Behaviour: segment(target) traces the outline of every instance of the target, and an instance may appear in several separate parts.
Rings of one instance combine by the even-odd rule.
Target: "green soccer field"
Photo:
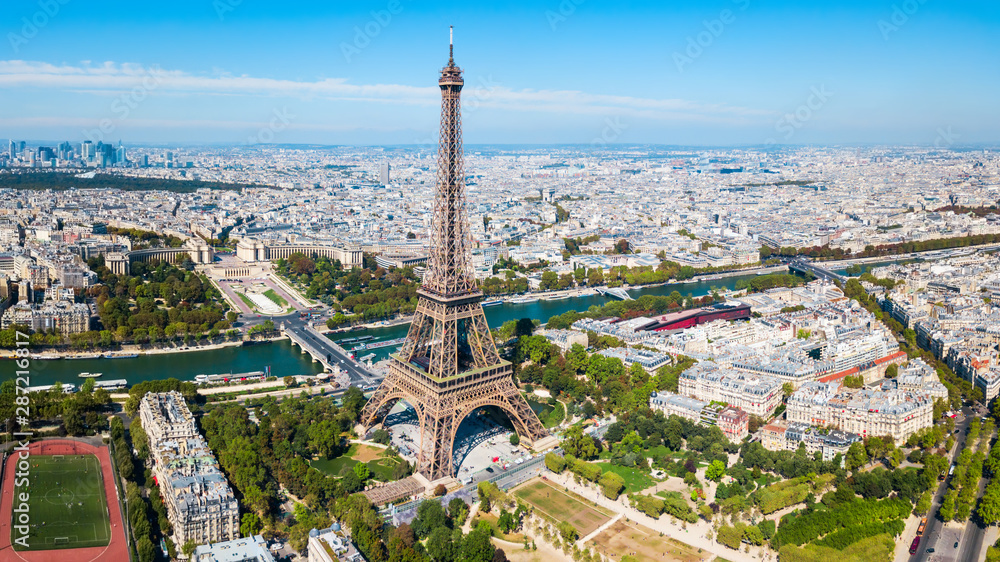
[[[30,512],[29,550],[64,549],[105,546],[109,544],[111,534],[106,497],[99,460],[93,455],[66,455],[62,456],[36,456],[30,458],[31,468],[28,477],[29,483],[27,487],[15,489],[15,497],[24,492],[31,494],[28,503]],[[26,550],[18,546],[16,550]]]

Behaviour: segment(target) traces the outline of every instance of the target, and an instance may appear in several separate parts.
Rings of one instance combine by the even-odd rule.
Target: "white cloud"
[[[107,62],[97,65],[86,62],[75,65],[16,60],[0,61],[0,87],[6,90],[40,88],[105,96],[118,96],[135,88],[146,88],[160,94],[209,95],[319,99],[404,105],[436,105],[439,101],[439,89],[434,86],[420,87],[395,84],[352,84],[341,78],[329,78],[310,82],[231,75],[220,71],[211,76],[194,75],[176,70],[168,70],[136,64]],[[773,118],[774,112],[719,104],[708,104],[678,99],[663,99],[593,94],[572,90],[553,90],[513,89],[492,83],[489,79],[478,80],[467,77],[465,101],[482,107],[518,112],[543,112],[552,114],[587,115],[619,115],[651,120],[720,123],[746,125]],[[155,81],[155,87],[149,88],[150,81]]]

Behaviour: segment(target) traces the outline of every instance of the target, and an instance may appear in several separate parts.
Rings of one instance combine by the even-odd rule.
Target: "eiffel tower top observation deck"
[[[460,298],[479,293],[472,271],[470,250],[471,236],[466,208],[465,179],[464,175],[461,120],[461,91],[464,85],[461,69],[454,64],[452,40],[448,65],[442,69],[439,84],[442,94],[441,119],[439,135],[437,185],[431,239],[431,249],[427,272],[423,281],[422,291],[444,299]]]

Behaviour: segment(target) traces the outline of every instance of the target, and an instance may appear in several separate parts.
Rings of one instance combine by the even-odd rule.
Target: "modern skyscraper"
[[[16,159],[17,146],[15,142],[16,141],[10,140],[9,143],[9,157],[12,161]]]
[[[94,146],[92,141],[84,141],[81,145],[81,159],[85,162],[89,162],[93,159],[94,155]]]
[[[382,185],[388,185],[390,181],[390,165],[387,160],[382,162],[381,166],[380,175],[380,181]]]
[[[461,69],[455,65],[451,46],[448,65],[442,69],[439,84],[443,96],[438,157],[437,189],[434,204],[430,257],[409,333],[399,353],[392,356],[389,374],[366,405],[359,422],[366,430],[381,422],[396,403],[405,399],[416,411],[420,426],[418,470],[431,480],[454,476],[453,448],[457,429],[465,417],[482,408],[492,406],[505,412],[523,441],[537,445],[548,434],[513,382],[511,363],[500,358],[482,308],[483,293],[476,284],[472,269],[470,248],[471,236],[466,207],[461,128],[461,93],[464,83]]]

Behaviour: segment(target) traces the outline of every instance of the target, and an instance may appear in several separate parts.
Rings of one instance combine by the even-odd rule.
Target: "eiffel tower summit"
[[[360,423],[365,431],[381,423],[392,407],[402,399],[416,410],[420,428],[417,471],[432,481],[454,476],[453,447],[457,430],[463,419],[479,409],[492,405],[506,413],[524,443],[538,445],[548,434],[513,382],[511,363],[500,358],[481,305],[483,294],[476,284],[471,265],[471,233],[467,214],[461,126],[461,93],[464,83],[461,70],[454,62],[452,40],[448,64],[441,71],[439,82],[442,98],[437,180],[432,228],[430,257],[419,295],[418,304],[406,339],[399,353],[392,356],[389,373],[362,411]]]

